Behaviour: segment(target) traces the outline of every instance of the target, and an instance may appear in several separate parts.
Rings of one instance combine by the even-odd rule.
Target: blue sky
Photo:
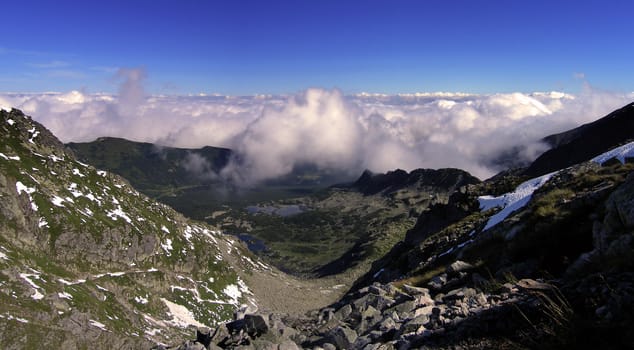
[[[634,17],[634,1],[403,1],[330,1],[209,1],[201,0],[161,1],[6,1],[2,6],[2,29],[0,33],[0,91],[36,92],[81,89],[90,92],[116,92],[119,82],[115,75],[119,68],[145,68],[147,92],[159,94],[216,93],[230,94],[291,93],[311,87],[338,88],[349,94],[364,91],[391,93],[426,91],[460,91],[480,93],[561,90],[575,93],[584,77],[594,86],[617,91],[634,91],[634,53],[632,21]]]

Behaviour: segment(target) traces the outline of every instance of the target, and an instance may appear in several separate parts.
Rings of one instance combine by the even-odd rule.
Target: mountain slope
[[[562,133],[548,136],[542,140],[552,147],[536,159],[525,171],[525,175],[533,177],[538,176],[588,160],[612,148],[634,139],[634,102],[619,109],[596,121]]]
[[[231,318],[235,306],[248,301],[249,290],[239,275],[267,267],[254,262],[247,251],[233,240],[206,226],[190,222],[167,206],[154,202],[136,191],[123,178],[78,162],[49,131],[18,110],[0,112],[0,265],[0,348],[34,348],[36,344],[57,348],[89,347],[106,348],[136,348],[182,336],[189,324],[213,325]]]
[[[79,159],[100,169],[104,169],[118,174],[129,180],[133,187],[145,193],[161,193],[165,187],[179,188],[183,187],[200,186],[217,180],[217,174],[229,161],[232,154],[231,150],[223,148],[205,147],[198,149],[185,149],[159,146],[154,144],[131,141],[119,138],[102,137],[92,142],[82,143],[69,143],[65,145],[72,150]]]

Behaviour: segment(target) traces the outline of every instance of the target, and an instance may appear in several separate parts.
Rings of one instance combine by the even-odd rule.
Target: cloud
[[[309,89],[291,96],[148,96],[142,87],[146,76],[144,69],[123,69],[118,74],[121,85],[118,95],[91,94],[75,91],[62,94],[0,94],[0,105],[19,107],[53,131],[63,141],[90,141],[102,136],[113,136],[177,147],[193,148],[208,145],[232,148],[240,154],[219,175],[244,185],[287,174],[299,166],[312,165],[331,172],[345,172],[354,177],[366,168],[379,172],[400,168],[404,169],[452,167],[464,169],[481,178],[487,178],[501,169],[495,160],[514,147],[518,150],[516,161],[530,161],[546,148],[538,141],[547,135],[569,129],[596,119],[632,101],[634,94],[607,91],[595,88],[585,82],[580,93],[574,96],[561,93],[512,93],[483,95],[443,93],[430,93],[395,95],[363,94],[348,96],[336,90]],[[201,160],[191,155],[183,165],[192,172],[215,176]]]
[[[196,153],[190,152],[181,163],[180,166],[184,168],[187,172],[192,174],[197,177],[204,180],[214,180],[218,179],[218,174],[212,170],[212,166],[208,160],[202,156]]]
[[[30,63],[26,65],[36,68],[45,69],[47,69],[64,68],[70,66],[70,63],[64,61],[54,60],[56,61],[52,61],[43,63]]]

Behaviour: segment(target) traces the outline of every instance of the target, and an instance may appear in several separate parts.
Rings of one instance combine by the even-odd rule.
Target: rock
[[[430,319],[428,315],[421,315],[405,323],[401,328],[402,335],[403,334],[411,333],[413,332],[418,333],[421,328],[425,329],[424,328],[424,325],[428,323]]]
[[[205,346],[202,344],[197,342],[191,341],[187,341],[175,349],[178,350],[206,350]]]
[[[414,312],[414,317],[417,317],[423,315],[428,315],[428,316],[432,314],[432,311],[435,307],[432,305],[428,305],[430,306],[426,306],[416,309]]]
[[[323,344],[322,348],[325,350],[337,350],[337,347],[334,345],[330,343],[327,343]]]
[[[429,296],[429,289],[425,288],[412,286],[410,285],[404,284],[402,288],[407,293],[413,296],[417,296],[422,295]]]
[[[298,350],[300,349],[295,342],[288,340],[286,341],[284,341],[278,346],[278,350]]]
[[[210,338],[210,343],[212,344],[214,343],[219,344],[229,337],[230,333],[227,327],[223,324],[215,328],[214,332],[213,333]]]
[[[464,271],[469,270],[474,268],[474,266],[466,262],[460,260],[456,260],[456,261],[449,265],[448,269],[447,267],[447,272],[450,273],[455,273]]]
[[[264,340],[253,341],[253,345],[255,348],[255,350],[278,350],[278,345],[272,342]]]
[[[268,316],[266,319],[261,315],[254,315],[248,314],[244,316],[244,328],[245,332],[251,336],[259,336],[269,331],[269,327],[267,322]]]
[[[388,297],[372,294],[366,294],[366,295],[358,299],[353,302],[354,307],[358,310],[363,310],[368,306],[372,306],[378,310],[384,310],[395,302],[393,299]]]
[[[430,294],[424,295],[426,294],[423,294],[416,296],[415,302],[417,306],[425,306],[434,305],[434,299],[433,299],[428,295]]]
[[[234,313],[234,320],[236,320],[243,319],[246,314],[252,314],[256,313],[258,309],[257,306],[253,305],[248,305],[244,304],[246,305],[241,305]]]
[[[344,320],[348,318],[352,313],[352,306],[349,304],[347,304],[338,309],[334,314],[334,318],[338,320]]]
[[[516,285],[523,290],[544,291],[552,290],[553,286],[549,284],[541,282],[536,281],[531,279],[523,279],[519,281],[518,281]]]
[[[211,334],[211,329],[207,327],[199,327],[197,328],[196,337],[196,342],[198,342],[202,344],[206,347],[208,347],[211,342],[212,332]]]
[[[352,348],[357,349],[361,349],[365,348],[368,344],[371,344],[371,340],[369,336],[361,336],[356,339],[352,347]]]
[[[428,283],[428,285],[431,289],[438,290],[442,288],[447,282],[447,275],[448,274],[444,273],[443,274],[437,275],[432,278]]]
[[[357,338],[357,333],[353,330],[344,326],[341,326],[334,329],[328,334],[327,339],[335,345],[340,349],[346,349],[350,348]]]
[[[214,343],[210,343],[207,347],[207,350],[222,350],[222,348]]]
[[[396,312],[400,315],[398,316],[406,315],[412,313],[415,309],[417,305],[417,303],[413,301],[407,301],[400,304],[394,306],[386,310],[386,312],[392,312],[392,311]]]
[[[476,289],[465,287],[457,289],[451,291],[447,293],[443,299],[444,301],[457,300],[458,300],[475,297],[477,293]]]
[[[389,330],[397,328],[396,327],[396,322],[390,317],[388,317],[384,319],[379,323],[378,330],[382,332],[385,332]]]

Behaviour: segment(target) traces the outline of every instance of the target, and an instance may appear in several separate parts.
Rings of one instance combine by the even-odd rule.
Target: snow
[[[166,226],[162,225],[161,228],[162,231],[169,234],[170,232],[168,228]]]
[[[138,303],[142,304],[146,304],[148,303],[148,299],[145,297],[137,296],[133,299]]]
[[[20,159],[20,157],[18,156],[8,156],[3,153],[0,152],[0,157],[4,158],[6,160],[14,160],[19,161]]]
[[[12,126],[13,125],[15,124],[15,121],[11,119],[7,119],[7,123]]]
[[[122,210],[121,206],[118,206],[117,209],[107,212],[106,215],[113,220],[116,221],[118,217],[124,219],[127,223],[131,224],[133,222],[132,221],[128,215]]]
[[[242,296],[242,293],[239,288],[238,285],[232,284],[230,284],[225,287],[222,292],[231,299],[229,303],[237,305],[239,303],[238,299]]]
[[[24,192],[28,194],[31,194],[35,192],[35,188],[30,188],[24,185],[22,182],[18,181],[16,183],[16,189],[19,195],[22,192]]]
[[[25,186],[22,182],[18,181],[16,183],[16,188],[18,195],[24,192],[28,195],[30,203],[31,203],[31,207],[34,211],[38,211],[38,207],[36,204],[33,200],[31,194],[35,192],[35,188]]]
[[[53,196],[53,198],[51,200],[52,204],[59,207],[64,207],[63,202],[65,201],[64,199],[57,196]]]
[[[39,228],[46,227],[48,227],[48,223],[45,218],[41,218],[43,217],[39,218],[38,225]]]
[[[169,312],[174,318],[169,322],[178,327],[185,328],[189,326],[189,325],[193,325],[197,327],[205,327],[205,325],[201,323],[194,318],[193,313],[184,306],[174,303],[162,297],[161,300],[168,308]]]
[[[0,253],[0,259],[7,260],[9,260],[8,256],[5,253],[1,252]]]
[[[65,159],[62,157],[58,157],[54,154],[49,156],[49,159],[53,160],[53,162],[63,161]]]
[[[172,240],[168,238],[167,238],[165,243],[161,243],[161,246],[169,256],[171,253],[172,248],[173,250],[172,244]]]
[[[33,289],[35,293],[30,297],[34,299],[35,300],[39,300],[44,298],[44,295],[39,292],[40,287],[36,284],[35,284],[31,278],[39,279],[39,275],[35,274],[31,274],[21,273],[18,275],[29,284]]]
[[[596,157],[590,161],[597,163],[601,165],[611,159],[614,158],[618,159],[623,165],[626,158],[634,158],[634,141],[629,143],[621,146],[611,150]]]
[[[102,170],[98,170],[97,173],[97,175],[104,177],[106,177],[107,172]]]
[[[497,197],[489,196],[482,196],[478,198],[481,211],[486,211],[499,206],[502,210],[490,217],[483,231],[495,226],[506,218],[512,213],[524,207],[529,202],[532,197],[533,193],[549,180],[549,179],[558,172],[553,172],[542,176],[528,180],[521,184],[513,191]]]
[[[72,171],[73,175],[76,175],[80,177],[85,177],[85,175],[78,170],[80,169],[74,168]]]
[[[68,300],[72,299],[72,295],[68,293],[64,292],[59,292],[58,295],[58,297],[65,299],[70,299]]]
[[[105,324],[102,323],[98,321],[91,319],[89,321],[90,325],[91,325],[100,329],[104,331],[108,331],[105,325]]]

